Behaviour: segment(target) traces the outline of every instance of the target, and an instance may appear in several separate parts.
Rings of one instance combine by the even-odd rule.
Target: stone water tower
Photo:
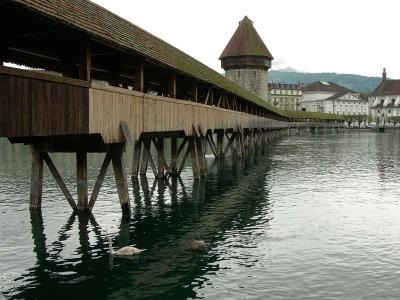
[[[225,76],[229,79],[233,81],[268,102],[268,70],[271,66],[271,62],[273,58],[263,41],[253,26],[253,23],[246,15],[243,20],[239,22],[239,26],[235,32],[219,58],[221,61],[221,66],[225,71]]]

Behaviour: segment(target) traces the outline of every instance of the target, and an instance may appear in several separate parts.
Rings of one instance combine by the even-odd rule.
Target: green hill
[[[288,83],[299,83],[308,84],[317,81],[322,81],[333,82],[346,87],[354,91],[364,93],[368,93],[373,91],[377,87],[381,80],[381,77],[370,77],[352,74],[323,73],[306,73],[289,71],[281,70],[270,70],[269,73],[269,81],[278,81]]]

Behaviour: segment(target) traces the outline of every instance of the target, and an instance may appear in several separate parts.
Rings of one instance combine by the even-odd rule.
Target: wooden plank
[[[108,168],[111,161],[111,155],[110,153],[106,153],[105,157],[103,162],[99,173],[93,190],[90,199],[88,207],[89,207],[89,210],[92,210],[96,201],[101,188],[105,177],[107,173]]]
[[[72,197],[68,189],[58,171],[55,166],[50,157],[47,153],[43,153],[43,158],[50,171],[60,188],[66,199],[74,211],[77,211],[78,209],[75,202]]]

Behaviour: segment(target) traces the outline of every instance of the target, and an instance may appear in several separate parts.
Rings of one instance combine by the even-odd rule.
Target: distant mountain
[[[362,93],[368,93],[373,91],[377,87],[381,80],[381,77],[370,77],[352,74],[323,73],[304,73],[296,71],[294,72],[290,69],[285,69],[281,70],[273,70],[269,71],[269,81],[278,81],[288,83],[301,83],[308,84],[317,81],[322,81],[333,82],[346,87],[354,91]]]

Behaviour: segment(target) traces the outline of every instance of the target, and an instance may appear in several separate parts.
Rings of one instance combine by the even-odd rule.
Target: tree
[[[397,126],[395,125],[400,123],[400,116],[391,116],[387,118],[388,122],[388,123],[392,123],[394,127]]]
[[[345,121],[348,125],[348,128],[350,128],[352,123],[356,122],[355,121],[355,115],[343,115]]]
[[[368,120],[368,116],[364,114],[358,114],[360,115],[355,115],[354,118],[358,123],[358,127],[360,128],[361,127],[361,123],[364,122],[364,123]]]

